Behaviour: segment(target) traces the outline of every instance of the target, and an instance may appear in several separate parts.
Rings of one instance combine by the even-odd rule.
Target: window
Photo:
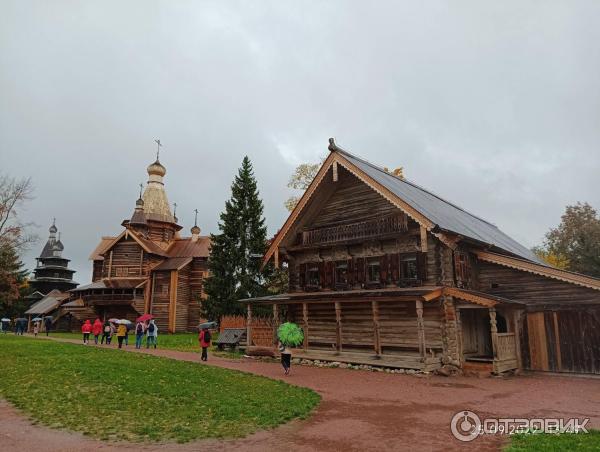
[[[320,281],[319,268],[317,264],[310,264],[307,269],[307,285],[311,287],[318,287],[320,283]]]
[[[415,254],[411,254],[409,255],[402,255],[400,258],[400,278],[404,280],[418,280],[417,259]]]
[[[348,265],[346,261],[340,261],[336,262],[335,273],[335,282],[336,286],[343,286],[347,285],[348,281]]]
[[[373,258],[368,260],[367,265],[367,283],[380,283],[380,260],[378,256],[377,258]]]

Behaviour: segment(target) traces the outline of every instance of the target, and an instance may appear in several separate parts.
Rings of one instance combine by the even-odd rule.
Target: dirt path
[[[471,410],[484,417],[559,418],[591,418],[589,426],[600,428],[600,379],[545,376],[524,376],[509,378],[448,378],[432,376],[425,377],[349,370],[295,366],[290,377],[284,377],[278,364],[247,359],[235,360],[211,357],[208,364],[257,374],[313,389],[322,395],[323,401],[311,418],[305,421],[295,421],[272,430],[262,431],[241,440],[229,441],[204,440],[186,444],[149,444],[107,443],[90,439],[74,433],[49,429],[32,423],[6,402],[0,402],[0,449],[5,450],[69,451],[97,449],[108,451],[117,450],[166,450],[183,451],[216,448],[220,450],[276,451],[401,450],[457,450],[467,448],[475,450],[498,450],[506,440],[500,436],[481,437],[471,443],[460,443],[450,434],[450,420],[457,411]],[[140,351],[174,359],[193,361],[201,365],[198,354],[165,350]],[[130,345],[128,352],[137,353]]]

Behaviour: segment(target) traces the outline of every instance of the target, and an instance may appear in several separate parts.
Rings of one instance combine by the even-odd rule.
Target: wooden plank
[[[553,313],[553,321],[555,340],[556,353],[558,372],[562,371],[562,360],[560,342],[560,337],[558,323],[558,315],[555,310]]]
[[[532,370],[541,370],[548,371],[549,369],[546,334],[545,332],[544,317],[544,312],[531,312],[527,314],[527,320],[530,355],[530,365]]]
[[[308,304],[303,302],[302,307],[303,318],[304,332],[304,339],[303,346],[304,350],[307,350],[309,345],[309,333],[308,312]]]
[[[246,334],[247,340],[247,346],[252,346],[253,342],[252,341],[252,306],[248,302],[247,307],[247,336]]]
[[[333,182],[337,182],[338,180],[338,166],[337,161],[334,161],[333,164]]]
[[[379,309],[379,305],[377,301],[372,301],[373,330],[374,332],[374,349],[377,356],[379,356],[382,354],[381,339],[380,328]]]
[[[427,253],[428,249],[427,236],[427,230],[425,226],[421,225],[420,228],[420,234],[421,248],[421,252]]]
[[[173,270],[170,275],[169,296],[169,320],[168,318],[169,332],[174,334],[176,330],[176,314],[177,292],[178,270]]]
[[[425,337],[425,332],[423,318],[423,304],[421,300],[417,300],[416,303],[417,325],[418,335],[419,353],[424,360],[426,352]]]
[[[109,254],[109,258],[108,273],[108,279],[110,279],[112,275],[112,266],[113,254],[113,250],[111,250]]]
[[[341,308],[341,303],[336,301],[335,303],[336,325],[336,350],[339,352],[343,351],[342,350],[342,331]]]
[[[278,343],[277,331],[279,326],[279,305],[275,304],[273,304],[273,343],[276,344]]]
[[[494,361],[498,361],[498,336],[496,316],[496,312],[495,308],[489,308],[490,326],[490,331],[492,343],[492,350]]]

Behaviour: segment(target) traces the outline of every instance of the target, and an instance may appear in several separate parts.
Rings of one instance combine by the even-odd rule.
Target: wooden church
[[[468,212],[404,178],[400,171],[389,172],[342,149],[331,139],[327,159],[272,243],[263,261],[287,265],[291,290],[285,294],[245,300],[248,307],[247,334],[250,345],[259,345],[252,335],[253,306],[272,305],[275,327],[281,322],[289,319],[303,326],[305,342],[294,354],[299,357],[431,371],[446,365],[478,371],[499,373],[520,368],[562,372],[600,373],[600,279],[550,267],[494,225]]]
[[[158,155],[156,161],[147,167],[148,183],[136,203],[131,217],[122,222],[123,231],[116,236],[103,237],[89,258],[93,262],[92,283],[71,290],[71,301],[63,307],[81,320],[94,318],[98,316],[102,319],[123,318],[133,321],[144,313],[153,314],[160,332],[178,332],[195,330],[199,322],[201,303],[204,298],[203,282],[208,270],[207,261],[209,253],[210,237],[201,236],[197,221],[191,229],[191,236],[182,236],[181,227],[170,207],[164,185],[166,168],[159,162]]]

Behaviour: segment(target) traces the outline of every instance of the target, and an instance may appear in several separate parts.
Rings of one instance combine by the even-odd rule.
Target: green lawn
[[[581,451],[600,451],[600,431],[596,430],[590,430],[587,434],[583,433],[575,434],[523,434],[511,436],[511,444],[507,447],[506,452],[544,452]]]
[[[186,442],[194,439],[214,437],[240,437],[260,429],[273,427],[292,419],[306,417],[319,402],[320,397],[313,391],[245,373],[147,355],[126,353],[112,349],[104,349],[10,335],[0,335],[0,395],[36,420],[54,428],[65,428],[103,439],[139,441],[145,440]]]
[[[158,348],[190,352],[200,352],[200,350],[197,333],[178,333],[174,334],[169,334],[159,335],[158,340]],[[69,332],[51,332],[49,336],[60,338],[82,340],[82,334]],[[219,352],[215,346],[211,347],[211,353],[219,356],[233,358],[238,358],[242,356],[241,352],[220,351]],[[129,347],[135,346],[135,334],[129,334]],[[212,342],[214,343],[218,337],[218,333],[213,333]],[[116,343],[116,338],[113,338],[112,344]],[[144,339],[144,347],[145,345],[145,337]],[[91,339],[93,342],[93,335]]]

